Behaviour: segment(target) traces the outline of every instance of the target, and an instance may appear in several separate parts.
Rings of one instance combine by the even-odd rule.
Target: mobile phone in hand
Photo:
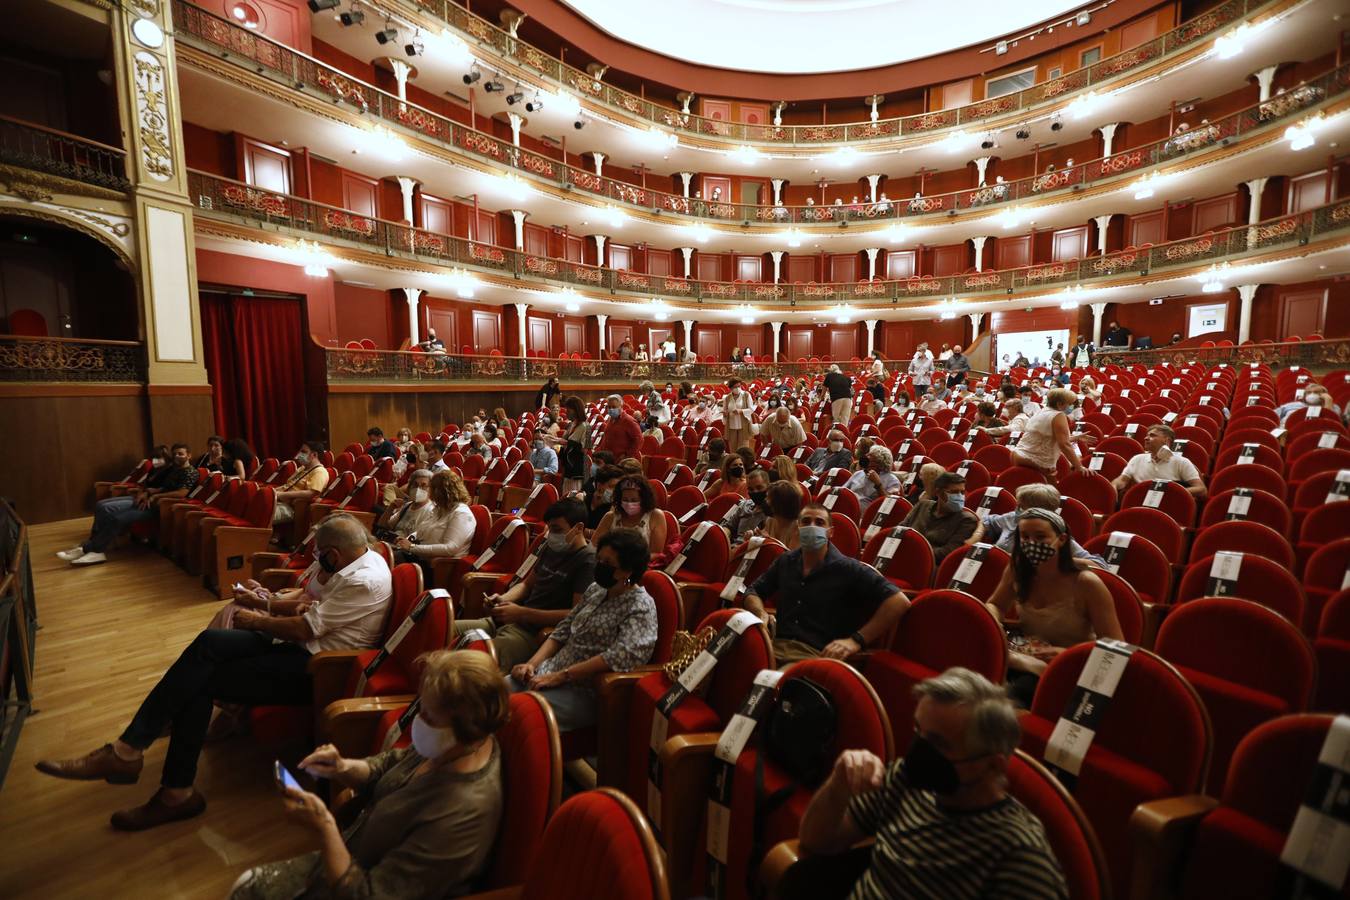
[[[287,788],[291,788],[302,791],[304,790],[297,780],[282,763],[277,759],[274,763],[274,776],[277,786],[278,791],[284,793]]]

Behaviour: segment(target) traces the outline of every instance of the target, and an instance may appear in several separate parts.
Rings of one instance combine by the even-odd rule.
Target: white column
[[[605,153],[595,152],[593,154],[595,173],[598,177],[603,175],[602,170],[603,164],[606,157]]]
[[[982,187],[986,185],[987,181],[987,167],[992,158],[991,156],[985,156],[974,160],[977,167],[977,173],[978,179],[977,186]]]
[[[408,313],[410,345],[415,345],[420,342],[419,317],[418,313],[419,299],[423,291],[416,288],[403,288],[408,308]]]
[[[520,147],[520,132],[524,119],[518,114],[514,112],[508,112],[508,118],[512,132],[514,146]]]
[[[977,236],[971,238],[975,251],[975,268],[977,272],[982,271],[983,251],[988,236]]]
[[[686,199],[690,197],[691,183],[694,173],[690,172],[679,172],[678,174],[682,182],[683,196]]]
[[[405,61],[394,58],[387,58],[397,83],[397,93],[400,103],[400,110],[404,109],[404,103],[407,99],[406,90],[407,80],[411,72],[411,67]]]
[[[771,179],[771,183],[773,191],[773,205],[777,206],[781,205],[781,191],[786,180],[779,178]]]
[[[869,117],[871,122],[877,122],[879,119],[879,104],[883,98],[883,95],[875,94],[868,98],[871,107]]]
[[[526,345],[527,337],[527,317],[528,303],[515,303],[514,306],[517,312],[518,324],[518,338],[521,358],[527,357],[527,349]]]
[[[693,339],[693,333],[694,320],[681,320],[684,330],[684,348],[686,351],[692,349]]]
[[[780,335],[782,322],[776,321],[770,323],[773,337],[773,357],[772,361],[776,363],[780,355]]]
[[[1100,255],[1106,255],[1107,249],[1107,245],[1108,229],[1112,214],[1106,214],[1092,218],[1097,226],[1097,248]]]
[[[980,327],[985,314],[978,312],[967,314],[972,324],[972,344],[978,336]]]
[[[876,276],[876,267],[878,254],[880,248],[865,248],[864,251],[867,256],[868,264],[868,281],[874,280]]]
[[[1102,125],[1099,128],[1103,138],[1103,158],[1111,156],[1114,136],[1116,130],[1120,123],[1115,122]]]
[[[525,210],[510,210],[514,221],[515,243],[516,250],[524,250],[523,233],[523,224],[528,214]]]
[[[1102,338],[1102,324],[1107,304],[1103,302],[1089,304],[1093,315],[1093,334],[1092,341],[1094,345],[1100,345]]]
[[[684,278],[691,278],[691,264],[694,248],[690,247],[682,247],[678,248],[682,255],[683,259]]]
[[[605,328],[608,317],[608,314],[597,314],[596,318],[598,323],[599,337],[598,349],[602,359],[606,348],[606,332]]]
[[[1237,286],[1240,302],[1240,309],[1237,341],[1240,345],[1250,339],[1250,331],[1252,307],[1255,294],[1259,288],[1259,284],[1245,284]]]
[[[778,285],[781,275],[781,260],[785,251],[777,250],[770,253],[773,265],[773,283]]]
[[[1257,235],[1256,226],[1261,217],[1261,201],[1264,188],[1268,180],[1267,176],[1249,180],[1245,183],[1249,190],[1250,199],[1248,216],[1249,226],[1247,237],[1249,246],[1256,244]]]
[[[1259,101],[1262,102],[1268,100],[1271,94],[1271,89],[1278,64],[1263,68],[1252,75],[1257,78],[1259,86]]]
[[[404,176],[397,176],[397,180],[401,192],[403,213],[404,220],[410,224],[414,223],[414,190],[418,183],[416,179]]]
[[[879,320],[865,320],[865,324],[867,332],[867,356],[873,356],[875,345],[875,330]]]
[[[591,235],[596,244],[597,266],[605,266],[604,248],[607,236],[599,234]]]
[[[877,200],[879,183],[882,175],[878,174],[870,174],[866,176],[869,188],[869,202],[875,203]]]

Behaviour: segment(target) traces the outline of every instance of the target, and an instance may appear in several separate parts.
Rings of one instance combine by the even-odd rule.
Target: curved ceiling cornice
[[[994,40],[973,44],[968,36],[959,48],[944,52],[926,49],[923,57],[861,69],[849,62],[850,71],[823,71],[810,75],[738,70],[727,65],[735,62],[724,58],[720,66],[695,62],[684,47],[675,48],[676,55],[636,44],[609,33],[564,2],[556,0],[514,0],[510,5],[529,15],[521,36],[534,27],[541,27],[588,56],[635,77],[708,96],[763,100],[818,101],[872,94],[910,90],[1013,67],[1024,61],[1101,33],[1162,5],[1158,0],[1117,0],[1105,9],[1093,13],[1089,26],[1060,28],[1010,48],[1005,56],[979,52]],[[846,41],[828,52],[832,59],[849,59],[869,43],[907,45],[916,42],[915,32],[906,26],[888,32],[872,27],[865,8],[844,16],[854,25]],[[773,49],[777,26],[760,25],[753,37],[742,41],[709,30],[700,42],[707,48],[727,48],[738,56],[746,43]],[[683,3],[655,20],[667,25],[670,18],[694,21]],[[1021,3],[1004,3],[1020,13],[1015,17],[1025,25],[1037,25],[1021,14]],[[1061,11],[1081,8],[1083,4],[1044,3]],[[796,6],[789,0],[766,0],[780,6]],[[630,3],[636,10],[652,10],[646,3]],[[1001,33],[1022,34],[1023,27]],[[961,15],[962,25],[968,25],[971,18]],[[897,5],[910,6],[897,0],[886,0]],[[894,49],[887,55],[902,58]],[[917,10],[926,4],[913,3]],[[698,0],[716,4],[719,0]]]
[[[949,6],[929,0],[682,0],[675,15],[653,15],[648,5],[624,0],[561,0],[597,28],[625,42],[695,64],[739,71],[799,75],[873,69],[933,56],[974,45],[985,45],[1076,9],[1083,3],[1064,0],[964,0],[957,16]],[[875,35],[890,35],[892,39],[876,40]]]

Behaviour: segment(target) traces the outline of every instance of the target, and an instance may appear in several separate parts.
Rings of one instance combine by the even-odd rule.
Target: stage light
[[[1015,137],[1019,140],[1026,140],[1030,138],[1031,134],[1029,129],[1025,128],[1021,128],[1015,133]]]
[[[392,27],[387,27],[375,34],[376,40],[382,45],[394,42],[398,39],[398,30]]]
[[[424,44],[417,38],[405,45],[405,52],[407,56],[414,57],[424,52]]]
[[[1051,130],[1055,132],[1062,130],[1064,124],[1060,121],[1056,120],[1051,125]]]
[[[494,78],[483,85],[484,90],[489,93],[501,92],[505,90],[504,84],[498,78]]]
[[[544,105],[541,97],[537,93],[534,98],[526,102],[525,107],[526,111],[532,113],[541,111]]]
[[[995,143],[991,138],[987,138],[981,142],[981,149],[986,150],[994,149]]]
[[[468,73],[462,76],[462,80],[465,85],[471,85],[480,80],[482,76],[481,71],[476,64],[475,64]]]
[[[365,17],[364,11],[354,8],[346,12],[341,13],[339,17],[341,24],[345,27],[349,27],[363,24]]]
[[[336,8],[339,4],[340,0],[308,0],[308,6],[312,13],[317,13],[326,10]]]
[[[508,95],[507,95],[505,99],[508,105],[514,105],[522,100],[524,97],[523,93],[518,90]]]
[[[581,131],[585,126],[585,121],[581,119],[577,119],[573,124],[574,129]]]

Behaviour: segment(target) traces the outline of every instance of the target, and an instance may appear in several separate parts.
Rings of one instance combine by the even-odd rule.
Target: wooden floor
[[[202,817],[136,834],[114,833],[107,821],[114,810],[142,803],[156,789],[167,740],[158,741],[146,754],[146,765],[137,786],[65,781],[38,774],[33,767],[36,759],[79,755],[117,737],[151,687],[196,633],[206,626],[219,605],[198,581],[152,550],[136,547],[116,550],[103,565],[76,570],[53,555],[87,536],[89,518],[30,527],[30,544],[40,626],[36,645],[35,711],[23,728],[11,769],[0,792],[0,898],[222,898],[242,870],[261,861],[285,858],[313,848],[308,834],[284,820],[272,781],[271,761],[275,752],[243,736],[204,749],[196,783],[209,805]]]

